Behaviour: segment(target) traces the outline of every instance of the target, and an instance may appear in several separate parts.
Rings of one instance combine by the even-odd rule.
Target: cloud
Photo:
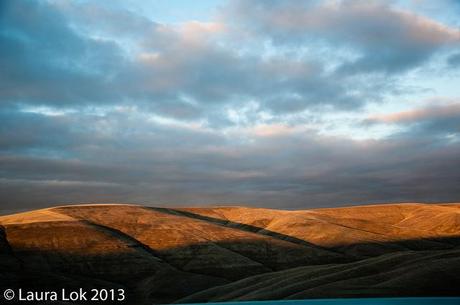
[[[64,114],[58,119],[49,120],[47,124],[38,124],[36,120],[20,120],[21,124],[31,123],[26,129],[34,130],[33,135],[48,132],[47,137],[25,139],[13,149],[3,149],[0,156],[1,180],[0,192],[5,201],[4,208],[47,206],[59,203],[125,201],[151,204],[201,205],[216,203],[241,203],[259,206],[285,208],[303,208],[387,201],[458,201],[457,186],[460,149],[459,142],[438,141],[431,136],[397,139],[357,141],[341,138],[324,136],[312,130],[275,124],[221,131],[191,124],[176,125],[172,122],[148,121],[142,112],[133,111],[129,113],[111,112],[99,117]],[[65,153],[38,156],[29,152],[34,148]]]
[[[2,72],[0,76],[0,97],[3,103],[26,103],[56,105],[88,104],[93,102],[106,103],[117,96],[110,86],[109,76],[116,62],[122,62],[120,52],[112,42],[96,40],[78,35],[67,24],[63,16],[51,6],[41,2],[9,1],[3,4],[0,39],[2,46],[0,50],[0,59],[2,67]]]
[[[452,67],[455,68],[459,66],[460,66],[460,53],[456,53],[448,57],[447,63]]]
[[[340,1],[299,3],[295,1],[281,0],[279,1],[261,1],[249,3],[245,1],[232,2],[230,6],[232,17],[241,22],[257,35],[268,37],[276,45],[315,46],[319,43],[324,43],[332,48],[340,48],[345,53],[351,54],[350,58],[340,64],[340,70],[344,73],[367,73],[378,72],[395,73],[402,72],[420,65],[427,61],[432,55],[446,47],[458,47],[460,42],[460,31],[436,21],[420,15],[394,7],[387,2],[377,1]]]
[[[388,114],[372,116],[364,121],[365,124],[384,124],[397,125],[405,127],[401,132],[392,136],[403,136],[408,138],[421,137],[425,138],[434,136],[449,137],[450,140],[460,140],[460,103],[451,100],[450,103],[439,105],[432,101],[430,105],[421,108]]]
[[[384,115],[376,116],[370,119],[371,122],[384,123],[410,123],[429,120],[438,119],[447,119],[460,116],[460,102],[455,104],[446,105],[438,106],[433,106],[420,109],[411,110],[400,112]]]
[[[459,127],[460,108],[453,93],[423,108],[408,102],[402,108],[410,110],[377,116],[369,114],[370,109],[392,109],[421,93],[408,91],[403,80],[416,68],[421,68],[445,48],[453,55],[458,41],[458,30],[434,20],[383,2],[308,2],[270,1],[232,2],[221,11],[222,16],[203,21],[186,20],[171,24],[109,4],[60,1],[2,1],[0,24],[0,196],[4,199],[3,210],[87,201],[98,202],[111,201],[153,204],[184,204],[238,203],[283,208],[302,208],[389,201],[458,201]],[[366,128],[393,126],[399,131],[371,140],[371,135],[357,142],[347,129],[366,134]],[[428,76],[419,71],[420,77],[437,87]],[[452,55],[447,61],[455,65],[456,56]]]
[[[279,53],[268,57],[245,53],[226,45],[224,40],[229,30],[224,23],[188,21],[178,25],[161,24],[130,12],[99,6],[95,4],[73,4],[66,2],[41,2],[30,4],[20,1],[6,2],[3,12],[2,48],[1,53],[4,70],[0,96],[4,103],[44,105],[58,107],[84,107],[94,105],[134,105],[157,114],[185,120],[213,119],[217,109],[223,105],[238,108],[255,100],[260,106],[260,110],[282,114],[302,111],[311,108],[317,110],[331,108],[342,110],[356,109],[368,102],[376,100],[380,90],[368,90],[365,82],[327,72],[322,61],[306,57],[294,58]],[[28,10],[27,16],[18,12]],[[230,121],[223,119],[222,124]]]
[[[286,43],[295,49],[297,44],[317,46],[316,39],[339,45],[338,54],[343,46],[359,53],[355,59],[341,58],[336,69],[330,69],[329,62],[320,57],[302,52],[296,56],[289,53],[275,52],[269,56],[244,52],[230,43],[235,28],[225,23],[226,19],[207,22],[188,21],[177,25],[162,24],[128,11],[95,4],[77,4],[63,1],[30,3],[16,1],[4,3],[1,38],[2,44],[1,55],[3,68],[0,97],[3,103],[45,105],[60,107],[78,107],[92,105],[134,105],[157,114],[184,120],[213,120],[221,106],[239,108],[254,101],[260,105],[259,110],[282,116],[307,110],[322,111],[333,109],[347,111],[358,109],[367,104],[379,102],[392,91],[398,91],[396,80],[374,76],[358,77],[349,71],[402,71],[420,64],[443,47],[456,44],[458,40],[458,31],[428,18],[378,3],[348,3],[299,5],[285,1],[252,3],[254,10],[246,8],[247,2],[236,2],[226,14],[246,21],[278,44]],[[221,124],[231,122],[222,115]],[[18,13],[27,10],[27,15]]]

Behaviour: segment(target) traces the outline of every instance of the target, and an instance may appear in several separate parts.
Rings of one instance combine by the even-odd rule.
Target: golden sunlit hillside
[[[65,206],[10,215],[0,217],[1,231],[1,286],[44,288],[49,287],[124,287],[128,292],[129,300],[141,304],[180,302],[281,299],[368,296],[457,295],[460,282],[460,204],[393,204],[293,211],[238,207],[186,208],[160,208],[118,204]]]

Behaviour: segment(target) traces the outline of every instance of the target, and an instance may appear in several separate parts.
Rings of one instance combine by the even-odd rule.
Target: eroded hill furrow
[[[275,271],[269,266],[264,264],[264,262],[258,261],[253,257],[248,256],[244,254],[244,251],[239,251],[230,246],[225,246],[228,244],[223,243],[217,244],[213,242],[215,241],[205,238],[210,244],[212,244],[224,250],[225,251],[229,251],[233,253],[233,255],[241,256],[253,262],[262,266],[267,269],[263,272],[271,272]],[[206,233],[200,230],[196,230],[203,236],[204,235],[205,237]]]
[[[189,218],[196,219],[208,222],[222,226],[240,230],[272,237],[281,240],[286,241],[305,246],[310,247],[315,247],[320,248],[313,244],[301,239],[268,230],[264,227],[259,227],[247,224],[235,222],[231,221],[227,219],[226,220],[215,218],[189,212],[184,210],[164,208],[152,207],[147,208],[157,211],[174,215],[187,217]]]
[[[404,295],[409,296],[458,295],[458,284],[460,284],[460,250],[455,250],[448,253],[424,252],[411,252],[411,251],[388,254],[381,257],[367,259],[362,261],[334,266],[324,266],[302,267],[250,277],[239,281],[200,292],[177,301],[177,303],[181,303],[238,301],[289,299],[320,298],[325,297],[329,298],[383,296],[392,297]]]
[[[146,207],[149,209],[156,211],[173,215],[187,217],[192,219],[196,219],[211,223],[217,225],[233,229],[241,230],[243,231],[270,237],[284,242],[288,242],[303,246],[310,248],[313,248],[331,253],[331,255],[337,254],[333,250],[324,248],[309,242],[302,239],[297,238],[293,236],[287,235],[281,233],[268,230],[266,227],[259,227],[243,223],[234,222],[228,219],[223,219],[215,218],[189,212],[185,210],[165,208],[153,207]]]
[[[131,248],[136,249],[150,256],[155,260],[159,261],[163,261],[156,252],[149,247],[131,236],[127,235],[120,231],[116,229],[89,221],[83,219],[79,219],[79,221],[91,227],[92,227],[96,230],[106,233],[124,242],[127,246]]]

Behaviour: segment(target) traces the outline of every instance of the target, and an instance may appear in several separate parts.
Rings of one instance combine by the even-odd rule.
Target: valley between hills
[[[150,304],[324,298],[437,296],[460,296],[460,204],[432,204],[404,203],[290,211],[243,207],[168,208],[123,204],[90,204],[63,206],[8,215],[0,217],[0,288],[16,288],[25,287],[44,290],[56,287],[71,289],[83,287],[92,288],[119,288],[127,291],[127,304]]]

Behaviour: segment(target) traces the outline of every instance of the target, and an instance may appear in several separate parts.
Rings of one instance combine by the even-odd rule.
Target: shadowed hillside
[[[290,211],[237,207],[193,208],[153,208],[134,205],[112,205],[65,206],[16,214],[0,217],[0,285],[6,287],[34,287],[41,290],[50,287],[126,288],[129,304],[155,304],[159,303],[347,297],[393,296],[459,295],[460,279],[460,204],[393,204],[299,211]]]

